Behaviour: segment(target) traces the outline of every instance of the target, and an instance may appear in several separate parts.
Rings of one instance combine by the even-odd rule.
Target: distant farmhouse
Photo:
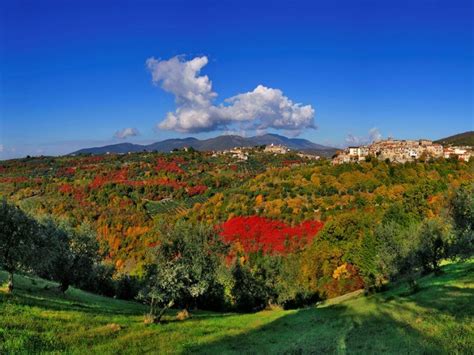
[[[333,164],[337,164],[353,162],[359,162],[364,161],[370,156],[374,157],[380,160],[384,160],[388,159],[392,162],[402,163],[416,160],[422,158],[443,158],[456,157],[461,160],[468,161],[473,154],[471,147],[444,147],[440,144],[434,143],[430,140],[421,139],[419,140],[395,140],[390,138],[386,140],[381,140],[365,146],[355,146],[349,147],[337,154],[333,159]]]

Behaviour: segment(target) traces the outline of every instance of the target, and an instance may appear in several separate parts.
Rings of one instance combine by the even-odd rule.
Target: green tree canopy
[[[35,242],[37,229],[35,221],[28,216],[16,206],[10,204],[3,200],[0,204],[0,267],[9,273],[8,289],[11,293],[14,287],[13,274],[19,270],[27,269],[31,266],[31,262],[35,249]]]

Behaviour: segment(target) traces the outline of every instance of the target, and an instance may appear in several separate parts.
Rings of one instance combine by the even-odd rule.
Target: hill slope
[[[438,143],[444,145],[465,146],[470,146],[474,147],[474,131],[468,131],[463,133],[462,133],[451,136],[437,140],[436,143]]]
[[[174,320],[172,312],[167,317],[169,323],[158,325],[144,325],[142,321],[146,308],[140,304],[105,298],[72,289],[64,297],[51,288],[56,285],[42,280],[17,276],[17,294],[9,295],[0,292],[0,353],[33,352],[112,353],[144,353],[151,352],[180,353],[187,352],[210,353],[240,353],[244,352],[271,353],[353,353],[469,353],[474,347],[474,305],[474,261],[464,263],[450,264],[443,267],[444,274],[438,277],[428,276],[420,280],[420,291],[410,296],[403,284],[386,292],[368,297],[354,295],[352,299],[348,296],[332,300],[321,307],[290,311],[275,310],[249,314],[195,312],[192,319],[180,322]],[[7,276],[0,272],[0,284]]]
[[[197,150],[203,151],[224,150],[233,148],[237,146],[244,147],[251,147],[259,145],[279,144],[284,145],[294,150],[298,150],[318,152],[327,157],[335,153],[336,149],[317,144],[304,139],[290,138],[274,134],[268,134],[264,135],[251,137],[244,137],[233,135],[225,135],[203,140],[190,137],[182,139],[170,139],[146,145],[142,145],[129,143],[122,143],[100,147],[87,148],[79,150],[70,154],[95,154],[116,153],[122,153],[148,151],[168,152],[176,148],[192,147]]]

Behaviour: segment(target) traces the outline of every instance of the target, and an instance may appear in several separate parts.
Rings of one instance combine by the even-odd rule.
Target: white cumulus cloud
[[[352,134],[348,134],[345,139],[346,143],[349,145],[357,146],[361,145],[365,145],[374,142],[378,141],[382,139],[382,135],[379,130],[378,128],[374,127],[369,130],[369,131],[367,136],[356,136]]]
[[[124,139],[130,137],[138,136],[139,135],[139,131],[135,128],[125,128],[121,130],[116,132],[115,131],[114,137],[120,139]]]
[[[174,95],[177,107],[174,112],[168,112],[165,119],[157,126],[162,129],[184,132],[200,132],[232,129],[232,125],[237,124],[246,129],[261,131],[268,129],[281,129],[295,135],[305,128],[315,128],[314,121],[315,112],[311,105],[304,105],[294,102],[283,94],[281,90],[258,85],[253,91],[242,93],[226,99],[222,104],[217,105],[213,103],[217,95],[213,90],[211,80],[205,75],[200,75],[200,71],[208,62],[208,58],[204,56],[195,58],[187,61],[181,55],[167,60],[160,60],[150,57],[146,62],[147,66],[151,73],[153,84],[161,85],[162,89]]]

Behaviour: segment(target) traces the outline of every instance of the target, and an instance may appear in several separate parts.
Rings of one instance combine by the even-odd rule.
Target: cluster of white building
[[[461,160],[468,161],[474,154],[472,147],[468,146],[449,146],[451,147],[446,147],[445,146],[443,155],[445,158],[449,158],[453,156],[456,157]]]
[[[271,144],[266,146],[264,150],[264,152],[268,153],[279,154],[285,154],[291,151],[290,150],[288,147],[281,145],[274,145],[273,143]]]
[[[471,147],[444,147],[440,144],[434,143],[429,140],[400,140],[388,139],[375,142],[369,145],[349,147],[343,151],[338,153],[333,160],[333,164],[339,164],[344,163],[365,161],[370,156],[383,160],[387,159],[393,162],[397,162],[402,163],[422,158],[443,158],[456,157],[467,162],[473,154]]]
[[[249,154],[254,151],[255,151],[256,147],[234,147],[234,148],[221,151],[217,151],[213,152],[213,156],[215,157],[219,155],[229,155],[233,158],[240,161],[244,161],[248,160]],[[271,144],[266,146],[263,150],[265,153],[276,154],[285,154],[291,151],[290,149],[282,145],[277,145]]]
[[[214,151],[212,155],[214,157],[216,157],[220,155],[229,155],[233,158],[240,161],[244,161],[248,160],[248,157],[249,153],[248,148],[242,147],[234,147],[234,148],[221,151]]]

